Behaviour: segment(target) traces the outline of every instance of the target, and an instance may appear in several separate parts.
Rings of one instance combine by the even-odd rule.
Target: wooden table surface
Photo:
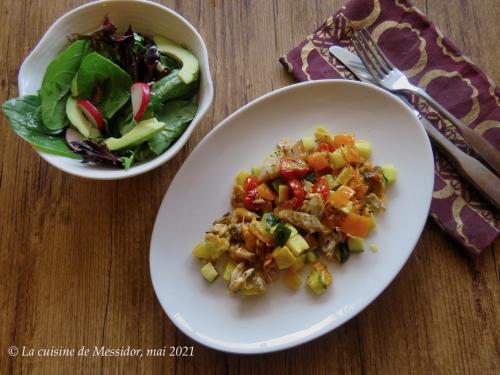
[[[406,265],[385,292],[361,314],[333,332],[302,346],[281,352],[258,356],[229,355],[208,349],[192,341],[176,329],[163,312],[154,294],[149,275],[149,241],[158,207],[173,177],[186,157],[211,128],[231,113],[256,97],[292,83],[277,60],[343,4],[342,0],[291,1],[283,0],[171,1],[163,2],[186,17],[201,33],[207,44],[216,93],[211,109],[188,143],[176,157],[158,169],[136,178],[113,182],[89,181],[64,174],[47,164],[9,130],[7,121],[1,115],[0,164],[0,374],[345,374],[498,374],[500,370],[500,326],[499,249],[488,249],[477,260],[470,260],[433,222],[428,222],[416,249]],[[498,45],[500,4],[498,0],[419,0],[415,3],[477,63],[496,81],[500,82],[500,49]],[[28,1],[2,0],[0,44],[0,102],[17,95],[16,78],[20,64],[50,24],[67,11],[80,4],[79,0]],[[9,356],[6,350],[13,345],[24,349],[103,347],[161,348],[176,345],[194,345],[194,357],[177,358],[95,357],[56,358]]]

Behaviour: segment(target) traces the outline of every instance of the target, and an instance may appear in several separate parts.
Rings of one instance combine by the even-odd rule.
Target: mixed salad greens
[[[384,209],[386,186],[395,182],[397,174],[394,166],[374,166],[370,163],[371,145],[368,141],[356,141],[352,134],[338,134],[333,136],[323,128],[317,128],[313,137],[304,137],[294,144],[284,141],[278,144],[276,150],[264,160],[262,166],[253,168],[251,172],[242,171],[236,176],[231,199],[232,212],[216,220],[204,240],[193,249],[192,254],[203,262],[201,273],[206,280],[213,282],[221,272],[230,291],[244,296],[259,295],[265,292],[267,284],[271,283],[276,272],[281,271],[283,281],[291,289],[298,289],[302,283],[301,271],[310,263],[310,269],[306,283],[315,294],[322,294],[332,282],[332,277],[322,257],[342,264],[346,262],[352,253],[364,252],[365,248],[364,240],[375,226],[374,214]],[[377,248],[371,244],[372,251]]]
[[[41,151],[73,158],[81,158],[84,163],[105,164],[128,169],[135,162],[149,159],[163,153],[179,138],[195,116],[197,109],[194,99],[199,89],[199,62],[193,54],[165,37],[157,36],[150,38],[129,28],[123,35],[117,34],[117,29],[106,16],[100,27],[93,33],[68,35],[70,43],[47,67],[38,95],[29,95],[9,100],[3,104],[3,111],[8,118],[14,131],[22,138]]]

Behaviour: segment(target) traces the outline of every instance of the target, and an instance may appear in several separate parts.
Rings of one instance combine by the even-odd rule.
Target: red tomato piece
[[[309,168],[306,162],[302,160],[297,158],[287,157],[283,157],[280,161],[280,173],[282,177],[288,180],[296,179],[300,179],[305,176],[309,172]]]
[[[321,143],[320,143],[317,149],[317,151],[327,151],[331,152],[334,151],[335,147],[331,144],[325,143],[327,142],[323,142]]]
[[[256,189],[259,184],[258,178],[253,175],[249,175],[245,181],[244,186],[244,196],[243,201],[246,208],[250,210],[255,210],[259,207],[254,203],[254,201],[257,197],[257,191]]]
[[[329,183],[326,177],[322,176],[323,177],[318,178],[315,183],[313,187],[313,192],[318,193],[322,196],[325,201],[328,200],[329,196],[330,189],[329,187]]]
[[[294,196],[292,199],[294,203],[294,207],[300,207],[304,201],[305,197],[305,192],[302,184],[299,180],[295,179],[293,179],[289,181],[289,185],[292,191]]]
[[[258,178],[254,175],[251,175],[247,177],[244,184],[244,188],[245,192],[247,192],[256,188],[259,184]]]

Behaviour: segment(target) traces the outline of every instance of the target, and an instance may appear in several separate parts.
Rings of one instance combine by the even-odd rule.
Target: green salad
[[[199,88],[199,62],[191,52],[162,36],[147,36],[133,31],[131,26],[124,34],[118,34],[116,28],[106,16],[100,27],[94,32],[87,34],[72,34],[68,36],[69,44],[48,66],[38,93],[8,100],[3,105],[3,110],[16,134],[40,151],[77,159],[83,162],[128,169],[133,163],[150,159],[165,152],[182,134],[191,122],[198,110],[194,100]]]

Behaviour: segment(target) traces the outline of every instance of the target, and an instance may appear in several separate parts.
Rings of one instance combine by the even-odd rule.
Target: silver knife
[[[457,147],[444,136],[401,95],[394,95],[399,97],[417,116],[433,142],[445,154],[458,170],[465,179],[472,185],[499,210],[500,208],[500,179],[479,161],[465,153]],[[329,50],[331,54],[350,70],[355,76],[363,82],[371,83],[376,85],[376,83],[358,56],[344,48],[336,46],[332,46]]]

